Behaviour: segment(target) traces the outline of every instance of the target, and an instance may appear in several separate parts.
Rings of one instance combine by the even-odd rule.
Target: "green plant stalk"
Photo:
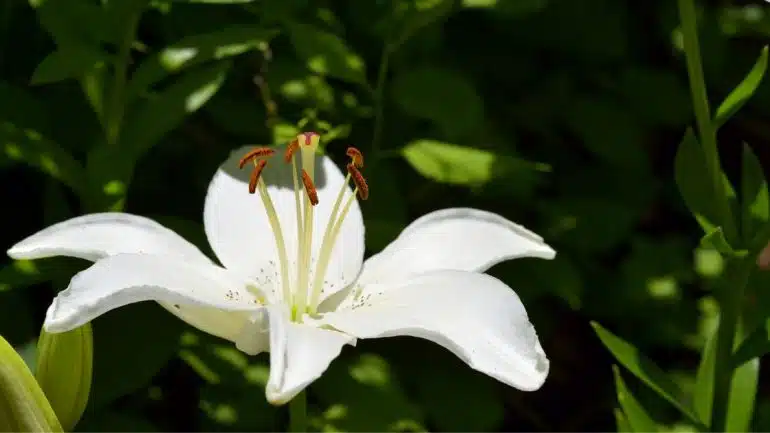
[[[718,153],[716,135],[716,128],[712,120],[706,89],[698,38],[694,0],[678,0],[685,55],[690,86],[692,101],[699,133],[699,137],[707,164],[708,175],[712,183],[720,219],[719,223],[723,226],[727,239],[736,242],[738,233],[730,209],[721,170]]]
[[[732,259],[733,263],[722,282],[720,297],[720,318],[717,333],[716,350],[714,363],[714,381],[713,398],[710,431],[726,431],[727,415],[731,386],[734,370],[732,358],[739,321],[741,320],[741,301],[751,272],[755,265],[750,255],[748,258]]]
[[[302,391],[289,402],[289,432],[307,432],[307,403],[306,392]]]
[[[120,135],[125,106],[125,99],[124,94],[127,81],[127,70],[131,47],[135,38],[136,29],[138,25],[142,10],[140,8],[129,16],[114,67],[114,80],[110,97],[109,111],[107,111],[106,128],[106,140],[109,146],[113,146],[117,145]]]

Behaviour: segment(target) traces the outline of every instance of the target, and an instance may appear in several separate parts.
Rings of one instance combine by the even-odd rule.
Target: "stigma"
[[[263,177],[269,175],[269,160],[276,154],[276,149],[269,147],[257,147],[246,153],[239,161],[239,166],[242,170],[248,164],[252,164],[248,187],[249,194],[259,193],[273,233],[277,251],[281,278],[281,292],[284,300],[290,307],[292,320],[301,322],[304,315],[315,313],[321,298],[325,275],[343,223],[356,197],[365,201],[369,195],[368,185],[361,171],[364,165],[363,153],[354,147],[349,147],[346,152],[351,161],[346,165],[347,175],[333,204],[329,219],[325,227],[315,227],[314,209],[319,203],[319,195],[315,183],[315,160],[321,136],[311,131],[299,135],[286,145],[281,163],[290,164],[292,173],[296,216],[295,221],[281,221],[277,214]],[[285,239],[291,237],[296,230],[297,248],[296,257],[288,257]],[[323,236],[317,254],[313,254],[313,234],[316,229],[323,230]],[[296,264],[296,273],[289,268],[290,259]],[[351,195],[349,185],[353,187]]]

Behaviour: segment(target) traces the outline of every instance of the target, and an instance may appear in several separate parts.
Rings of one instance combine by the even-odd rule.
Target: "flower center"
[[[242,157],[239,164],[241,169],[249,162],[253,163],[249,184],[249,192],[253,194],[258,191],[263,202],[276,244],[284,299],[291,307],[292,320],[300,320],[304,313],[314,314],[319,303],[326,273],[334,246],[344,221],[357,195],[363,200],[367,200],[369,191],[365,180],[359,169],[363,167],[363,155],[357,148],[349,147],[346,153],[352,160],[347,165],[347,175],[334,202],[330,216],[325,228],[311,280],[314,222],[314,207],[320,202],[315,185],[315,159],[320,137],[317,133],[309,132],[301,134],[287,145],[284,157],[284,162],[291,165],[295,202],[297,241],[296,276],[290,275],[289,260],[282,224],[288,224],[288,221],[280,221],[263,178],[263,172],[270,158],[276,151],[268,147],[255,148]],[[355,188],[352,194],[346,194],[348,184],[352,181]],[[297,158],[300,166],[298,171]]]

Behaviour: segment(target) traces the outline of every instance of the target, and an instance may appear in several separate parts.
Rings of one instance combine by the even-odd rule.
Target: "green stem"
[[[113,146],[117,144],[120,134],[125,106],[124,93],[127,80],[127,70],[130,53],[141,14],[141,8],[128,17],[125,30],[114,67],[114,81],[110,98],[110,104],[107,112],[106,127],[106,138],[108,145]]]
[[[307,432],[307,400],[305,391],[302,391],[289,402],[289,432]]]
[[[374,91],[375,113],[373,132],[372,145],[371,150],[375,161],[378,156],[380,149],[382,131],[384,123],[384,88],[389,66],[389,60],[391,53],[391,46],[386,44],[382,53],[379,66],[376,86]]]
[[[741,300],[751,272],[754,266],[753,260],[747,259],[733,259],[733,265],[729,268],[720,291],[720,318],[717,333],[714,373],[714,383],[711,425],[710,431],[726,431],[727,415],[731,386],[734,370],[732,360],[736,335],[741,317]]]
[[[717,147],[716,128],[712,122],[706,88],[698,39],[696,20],[696,12],[694,0],[678,0],[684,46],[692,100],[701,143],[707,165],[708,176],[710,177],[715,195],[714,199],[717,204],[721,224],[729,240],[736,240],[737,233],[727,199],[727,194],[723,182]]]

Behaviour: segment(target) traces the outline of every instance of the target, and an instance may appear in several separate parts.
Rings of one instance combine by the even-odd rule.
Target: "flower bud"
[[[23,360],[8,342],[0,336],[0,431],[17,432],[59,432],[63,431],[54,411],[42,390]]]
[[[80,327],[64,333],[50,333],[42,330],[39,338],[36,377],[62,425],[66,431],[72,431],[84,412],[88,401],[91,385],[92,376],[93,342],[91,325],[88,323]]]

